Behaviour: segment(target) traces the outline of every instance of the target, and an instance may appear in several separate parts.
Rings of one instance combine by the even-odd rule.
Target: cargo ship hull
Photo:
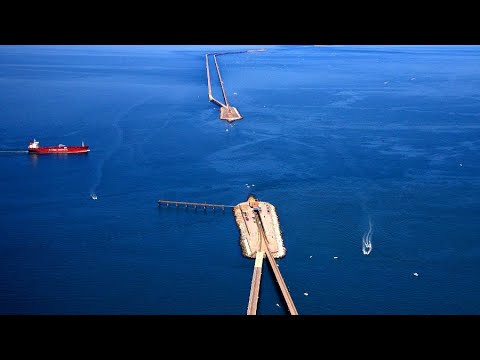
[[[42,154],[67,154],[86,153],[90,151],[88,147],[89,146],[68,146],[64,147],[52,146],[50,147],[43,147],[35,149],[28,149],[29,153]]]
[[[39,146],[39,142],[35,140],[29,144],[28,148],[28,152],[34,154],[73,154],[86,153],[90,151],[89,146],[84,144],[77,146],[69,146],[61,144],[54,146]]]

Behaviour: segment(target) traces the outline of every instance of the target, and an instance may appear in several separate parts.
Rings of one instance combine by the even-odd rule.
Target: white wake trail
[[[373,248],[371,240],[372,240],[373,230],[373,228],[371,220],[369,218],[369,228],[367,232],[363,235],[362,240],[362,251],[364,255],[369,255],[371,252]]]

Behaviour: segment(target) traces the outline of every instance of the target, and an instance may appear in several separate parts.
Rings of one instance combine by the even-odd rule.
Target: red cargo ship
[[[28,151],[29,153],[40,154],[65,154],[86,153],[90,151],[90,150],[88,145],[84,145],[83,141],[81,145],[73,146],[69,146],[61,144],[54,146],[39,146],[39,142],[35,140],[29,142]]]

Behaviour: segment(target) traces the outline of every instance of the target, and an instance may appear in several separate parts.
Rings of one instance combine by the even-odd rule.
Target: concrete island
[[[283,258],[286,254],[286,250],[284,246],[283,240],[275,207],[270,203],[256,199],[253,195],[250,195],[246,201],[238,204],[233,209],[235,220],[240,232],[240,243],[243,255],[250,258],[255,258],[257,251],[263,251],[262,244],[265,243],[268,249],[274,258]],[[262,237],[264,237],[265,242],[262,242]]]

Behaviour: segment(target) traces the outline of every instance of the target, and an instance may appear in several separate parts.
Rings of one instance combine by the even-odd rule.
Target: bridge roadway
[[[265,253],[272,269],[289,311],[291,315],[298,315],[298,313],[288,289],[288,288],[281,274],[277,264],[270,251],[267,245],[268,241],[262,222],[257,210],[255,212],[255,221],[256,221],[261,239],[261,251],[257,252],[251,287],[249,302],[247,310],[247,315],[255,315],[259,296],[261,273],[262,266],[260,260],[261,258],[263,262],[263,254]]]
[[[206,54],[206,67],[207,75],[208,87],[208,91],[209,101],[215,102],[215,103],[221,107],[225,107],[225,104],[222,103],[218,100],[213,97],[211,87],[211,80],[209,66],[208,59],[208,55],[210,54]]]
[[[223,80],[221,76],[221,75],[217,60],[216,55],[213,55],[214,60],[216,68],[220,83],[226,107],[229,107],[228,99],[226,93]]]
[[[231,123],[232,122],[237,120],[241,120],[243,117],[239,112],[237,108],[229,104],[223,80],[221,74],[217,59],[217,56],[231,54],[245,53],[254,52],[258,52],[265,51],[265,49],[260,49],[256,50],[252,50],[234,51],[219,53],[206,53],[206,67],[208,87],[208,93],[209,101],[217,104],[220,108],[220,119],[225,120]],[[213,97],[212,93],[211,78],[208,57],[209,55],[213,55],[214,60],[217,72],[221,87],[222,93],[224,100],[225,104],[219,100]]]

